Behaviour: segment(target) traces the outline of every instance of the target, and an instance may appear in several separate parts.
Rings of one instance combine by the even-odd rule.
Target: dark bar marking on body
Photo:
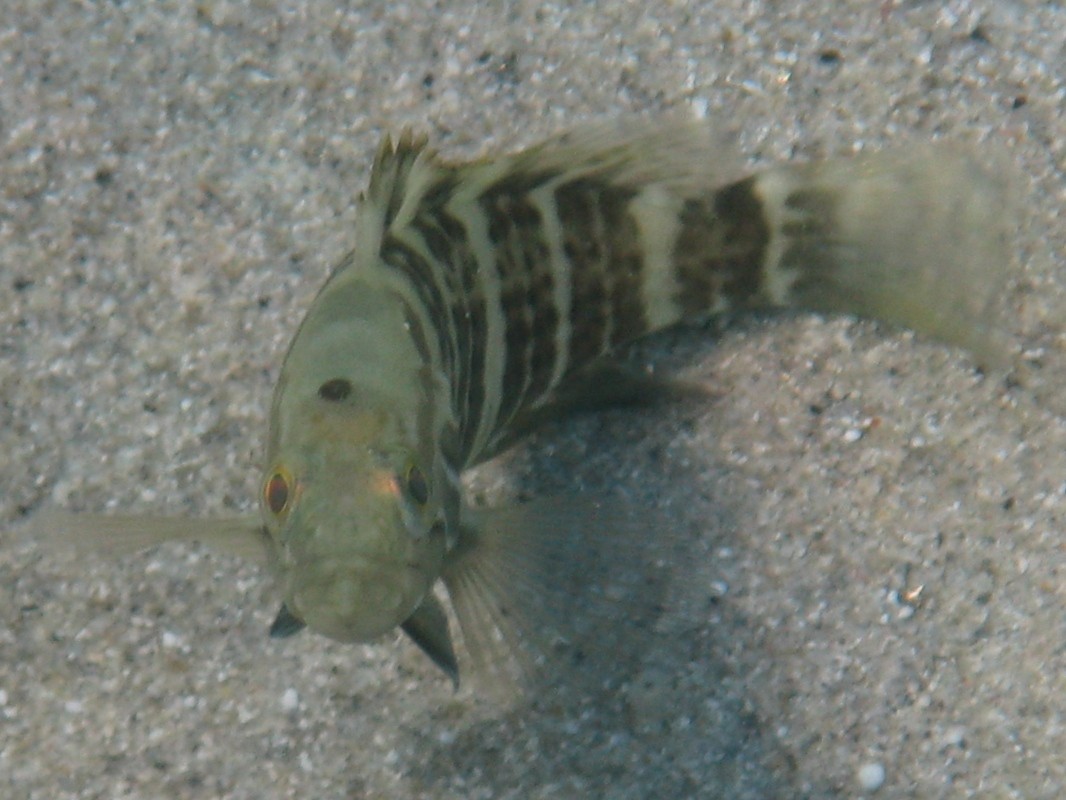
[[[455,346],[447,326],[448,320],[443,292],[434,279],[432,268],[418,252],[393,234],[386,234],[381,249],[382,261],[405,277],[413,287],[429,318],[435,326],[443,362],[441,366],[449,375],[454,369],[456,358]]]
[[[758,305],[764,282],[763,269],[770,237],[770,230],[761,202],[754,192],[756,178],[748,178],[711,194],[686,200],[680,212],[680,228],[674,247],[674,257],[678,290],[676,301],[685,316],[696,316],[707,312],[724,296],[734,308]]]
[[[447,317],[455,338],[453,345],[455,359],[447,375],[451,383],[453,412],[463,431],[463,440],[460,444],[461,454],[464,458],[468,455],[478,428],[485,401],[485,375],[487,336],[487,313],[485,289],[480,278],[477,260],[470,245],[468,231],[464,223],[442,206],[432,213],[421,213],[413,222],[439,266],[439,272],[446,283],[445,292],[448,304]]]
[[[598,201],[602,186],[583,179],[579,179],[559,186],[554,192],[556,210],[562,231],[563,249],[570,272],[571,292],[570,320],[571,324],[571,335],[568,371],[584,364],[602,354],[607,344],[608,302],[604,264],[607,256],[607,245],[604,239]]]
[[[554,364],[558,314],[551,311],[554,305],[550,253],[544,234],[541,211],[527,194],[485,193],[480,199],[487,218],[489,236],[494,246],[500,291],[499,300],[504,326],[504,364],[500,402],[495,422],[496,430],[505,425],[528,396],[532,384],[547,382],[535,372],[546,369],[549,375]],[[534,364],[534,352],[540,352],[540,360]]]
[[[829,191],[816,189],[795,190],[786,197],[785,206],[801,218],[783,224],[782,231],[786,238],[786,245],[781,258],[781,269],[797,271],[798,276],[790,288],[790,293],[795,301],[812,303],[816,306],[828,310],[836,306],[831,302],[827,304],[827,291],[833,282],[832,274],[837,269],[836,248],[827,245],[833,241],[833,231],[839,229],[838,197]],[[838,297],[840,307],[854,307],[858,302],[856,298]],[[822,301],[800,300],[815,293],[823,297]]]

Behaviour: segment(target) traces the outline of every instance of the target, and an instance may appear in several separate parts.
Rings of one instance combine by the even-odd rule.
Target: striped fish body
[[[625,141],[612,150],[595,149],[585,135],[553,142],[526,153],[475,165],[443,165],[419,142],[403,139],[395,149],[387,143],[379,156],[371,186],[371,203],[386,208],[378,268],[401,275],[407,326],[416,342],[419,365],[428,366],[449,390],[443,447],[454,474],[496,452],[531,413],[547,405],[590,366],[629,341],[683,319],[746,305],[766,305],[762,275],[770,233],[751,179],[712,191],[654,182],[633,169],[634,147],[655,142]],[[410,204],[410,218],[401,213]]]
[[[305,624],[336,639],[365,641],[400,624],[447,673],[457,677],[457,663],[433,584],[443,577],[469,645],[485,622],[460,595],[470,587],[484,600],[488,558],[518,558],[462,506],[460,475],[558,407],[566,394],[628,341],[684,320],[741,308],[790,306],[855,313],[910,327],[987,354],[990,329],[988,310],[1006,262],[1005,186],[997,173],[946,147],[778,168],[739,178],[721,145],[703,124],[594,126],[517,154],[466,164],[446,163],[410,134],[382,145],[360,210],[356,246],[318,294],[291,346],[275,393],[262,505],[264,521],[286,598],[275,632],[288,633]],[[517,542],[537,532],[500,532]],[[479,603],[498,610],[504,601]]]

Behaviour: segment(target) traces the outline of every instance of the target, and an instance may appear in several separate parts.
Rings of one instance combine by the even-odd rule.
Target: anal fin
[[[501,452],[547,422],[573,414],[596,412],[607,408],[628,407],[649,407],[654,405],[692,399],[701,400],[713,399],[716,395],[712,389],[704,384],[675,377],[658,375],[642,370],[635,366],[605,359],[593,363],[568,377],[542,402],[519,412],[509,424],[505,433],[481,460],[486,460]]]

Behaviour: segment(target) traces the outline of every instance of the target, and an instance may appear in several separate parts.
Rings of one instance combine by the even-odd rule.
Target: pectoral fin
[[[160,517],[148,515],[112,515],[77,513],[48,510],[39,513],[27,532],[39,545],[72,548],[77,552],[117,556],[125,555],[170,541],[197,541],[220,553],[241,557],[266,566],[272,561],[270,540],[257,516],[198,519],[179,517]]]
[[[434,595],[428,593],[415,612],[401,625],[402,629],[435,664],[445,672],[452,681],[455,688],[459,687],[459,672],[458,663],[448,628],[448,622],[444,609]]]
[[[613,497],[584,494],[540,499],[521,504],[464,510],[461,543],[447,559],[441,574],[455,612],[469,661],[465,671],[478,693],[506,706],[546,686],[591,681],[590,688],[652,646],[655,623],[676,608],[669,595],[676,561],[672,546],[682,538],[667,535],[669,520]],[[691,556],[684,547],[683,559]]]

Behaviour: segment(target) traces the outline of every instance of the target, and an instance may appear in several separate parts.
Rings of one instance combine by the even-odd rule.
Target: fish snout
[[[316,562],[295,564],[289,575],[286,603],[295,615],[314,630],[336,640],[350,642],[363,642],[375,639],[389,632],[406,620],[418,605],[428,588],[424,577],[406,565],[384,564],[355,555],[337,559],[321,559]]]

